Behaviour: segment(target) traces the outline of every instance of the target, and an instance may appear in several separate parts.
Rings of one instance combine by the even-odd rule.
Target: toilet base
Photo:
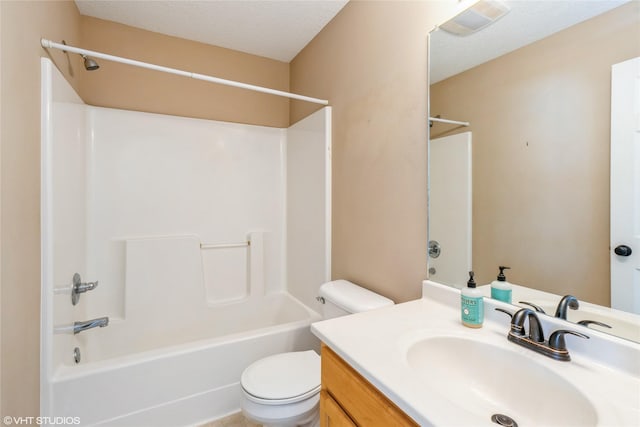
[[[303,424],[298,423],[290,424],[277,424],[279,423],[273,424],[274,423],[268,424],[261,424],[265,427],[320,427],[320,415],[318,409],[315,414],[310,421],[302,423]]]
[[[254,422],[262,424],[265,427],[319,427],[319,392],[318,394],[304,401],[292,404],[278,405],[265,405],[254,402],[244,398],[242,402],[242,413],[248,419]]]

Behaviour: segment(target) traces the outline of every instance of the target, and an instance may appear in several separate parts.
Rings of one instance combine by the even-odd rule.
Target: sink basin
[[[595,408],[580,390],[552,370],[531,358],[524,356],[517,351],[469,338],[456,336],[434,336],[418,341],[410,346],[406,354],[408,365],[424,378],[424,384],[451,400],[457,402],[463,411],[467,411],[478,417],[478,423],[491,425],[491,417],[495,414],[504,414],[516,421],[519,427],[534,426],[575,426],[596,425],[598,420]]]

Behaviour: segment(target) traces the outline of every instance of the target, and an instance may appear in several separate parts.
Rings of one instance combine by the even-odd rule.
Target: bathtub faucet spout
[[[97,327],[104,327],[108,326],[109,322],[109,317],[101,317],[94,319],[90,320],[81,322],[74,322],[73,333],[76,334],[89,329]]]

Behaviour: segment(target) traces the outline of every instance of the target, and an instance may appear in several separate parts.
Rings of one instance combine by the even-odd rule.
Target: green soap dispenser
[[[500,271],[498,276],[496,280],[491,283],[491,298],[508,303],[512,303],[512,286],[506,279],[504,272],[505,269],[510,269],[510,267],[503,266],[499,266]]]
[[[469,279],[467,283],[467,287],[461,289],[461,315],[462,325],[473,328],[480,328],[483,326],[484,314],[483,297],[481,291],[476,288],[476,283],[474,280],[474,271],[469,271]]]

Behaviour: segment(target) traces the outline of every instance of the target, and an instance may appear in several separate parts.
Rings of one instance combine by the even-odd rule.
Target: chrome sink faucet
[[[571,360],[569,353],[566,347],[564,336],[568,334],[574,335],[582,338],[589,339],[589,336],[581,333],[569,330],[555,330],[549,337],[548,341],[545,341],[543,330],[537,315],[533,310],[527,308],[523,308],[519,310],[514,314],[500,308],[496,308],[497,311],[501,311],[511,316],[510,330],[507,337],[509,341],[527,348],[551,358],[561,361],[567,361]],[[525,329],[525,320],[528,320],[529,329],[528,334]]]
[[[104,327],[108,326],[109,322],[109,317],[101,317],[85,321],[78,321],[74,322],[73,329],[73,334],[77,334],[83,331],[97,327]]]

